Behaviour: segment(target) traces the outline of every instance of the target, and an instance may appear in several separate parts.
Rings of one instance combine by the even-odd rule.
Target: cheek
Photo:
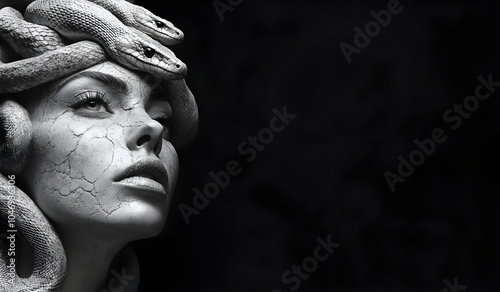
[[[101,195],[106,193],[106,189],[110,185],[105,183],[107,176],[106,172],[113,164],[113,160],[117,155],[112,135],[116,135],[123,129],[114,129],[74,120],[63,116],[55,119],[34,123],[33,151],[33,158],[29,164],[32,193],[35,199],[44,212],[54,220],[60,217],[72,217],[78,214],[84,215],[95,214],[102,210],[106,213],[104,201],[114,208],[116,204],[108,203]]]

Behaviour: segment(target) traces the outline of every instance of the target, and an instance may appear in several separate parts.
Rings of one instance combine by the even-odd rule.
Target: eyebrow
[[[77,79],[84,78],[88,78],[96,80],[100,82],[118,92],[123,93],[129,93],[129,88],[128,84],[124,81],[112,75],[100,72],[92,71],[84,71],[73,75],[61,83],[57,88],[55,92],[56,93],[67,84]]]

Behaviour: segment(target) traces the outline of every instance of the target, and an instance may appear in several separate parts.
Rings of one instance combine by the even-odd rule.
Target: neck
[[[82,238],[71,233],[71,236],[62,236],[62,240],[67,256],[67,273],[59,292],[97,292],[102,289],[106,289],[110,291],[132,292],[137,291],[138,279],[138,264],[137,259],[131,248],[122,249],[127,243],[104,243],[102,238],[97,238],[94,240],[86,234]]]

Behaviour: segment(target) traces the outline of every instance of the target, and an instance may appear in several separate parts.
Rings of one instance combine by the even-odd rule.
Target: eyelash
[[[103,106],[104,106],[106,110],[111,112],[109,108],[109,103],[106,99],[104,93],[97,91],[87,91],[80,93],[75,97],[77,98],[73,106],[71,107],[75,108],[79,108],[92,101],[95,101],[99,103]]]
[[[161,116],[153,118],[155,120],[160,123],[163,127],[164,129],[163,134],[163,138],[166,140],[170,140],[170,123],[171,121],[169,117],[170,116],[164,115]]]
[[[156,120],[160,123],[165,126],[166,124],[167,126],[170,121],[169,117],[166,115],[164,115],[159,117],[153,118]]]

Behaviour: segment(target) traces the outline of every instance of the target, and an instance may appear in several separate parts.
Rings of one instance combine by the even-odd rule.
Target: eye
[[[170,140],[172,125],[172,110],[170,105],[168,101],[164,100],[154,100],[149,106],[147,112],[151,118],[159,123],[163,126],[163,132],[162,134],[164,139],[168,141]]]
[[[144,47],[144,53],[146,57],[151,58],[155,55],[156,51],[150,47],[146,47],[145,49]]]
[[[83,107],[86,109],[87,109],[95,111],[100,111],[105,108],[104,107],[102,104],[97,101],[93,100],[89,100]]]
[[[156,19],[155,23],[158,28],[162,28],[166,27],[166,24],[160,21],[157,21]]]
[[[163,137],[165,140],[169,140],[170,138],[170,118],[166,114],[156,113],[152,113],[150,114],[151,118],[160,123],[163,127]]]
[[[161,126],[167,127],[169,122],[169,121],[168,117],[164,116],[157,118],[154,119],[157,121],[161,124],[163,125]]]
[[[75,109],[79,109],[84,110],[88,112],[102,113],[106,113],[110,112],[109,108],[109,104],[105,101],[104,97],[104,93],[99,92],[95,91],[86,91],[81,93],[76,96],[76,102],[72,107]]]
[[[170,119],[166,116],[162,116],[154,119],[164,126],[163,127],[163,137],[165,140],[169,140],[170,138]]]

